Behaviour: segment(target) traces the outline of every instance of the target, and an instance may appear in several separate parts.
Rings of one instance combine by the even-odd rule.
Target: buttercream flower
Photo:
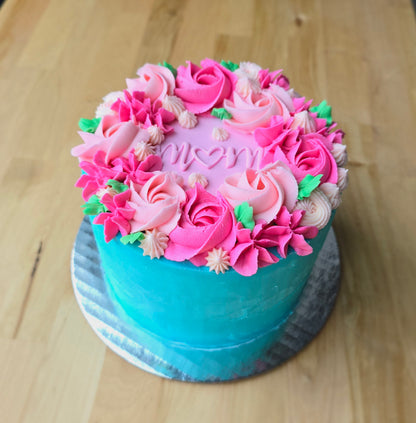
[[[117,169],[122,169],[124,173],[124,179],[115,177],[109,179],[116,179],[129,186],[131,181],[135,184],[144,185],[150,178],[154,176],[154,172],[161,170],[163,165],[160,157],[156,155],[150,155],[140,162],[132,150],[127,158],[123,157],[115,159],[110,163]]]
[[[237,77],[230,71],[215,61],[210,59],[205,59],[201,61],[201,67],[187,61],[187,66],[179,66],[176,81],[177,87],[174,94],[182,99],[185,105],[186,109],[195,114],[201,114],[221,104],[223,100],[229,98],[237,81]]]
[[[181,215],[181,204],[186,200],[186,195],[179,182],[177,175],[171,172],[157,172],[136,192],[132,183],[130,185],[132,192],[130,200],[128,204],[135,211],[134,216],[131,222],[131,232],[150,230],[155,228],[168,235],[175,227]]]
[[[113,195],[106,193],[101,197],[101,203],[110,211],[101,213],[94,218],[93,223],[96,224],[104,224],[104,231],[105,241],[108,242],[115,237],[118,233],[120,231],[123,237],[131,232],[131,227],[129,222],[132,218],[134,214],[134,210],[128,206],[127,202],[130,197],[131,191],[127,190],[119,194]]]
[[[130,79],[125,79],[130,92],[137,91],[144,92],[145,96],[153,102],[157,100],[163,100],[166,95],[172,95],[175,87],[175,78],[171,71],[164,66],[156,65],[148,63],[138,69],[137,74],[140,78]]]
[[[230,204],[234,208],[246,200],[253,209],[253,219],[263,219],[268,223],[274,219],[283,205],[292,210],[296,203],[298,192],[298,185],[295,178],[287,167],[281,163],[277,162],[257,171],[252,169],[248,169],[240,174],[236,174],[226,177],[224,183],[219,187],[219,191]]]
[[[267,249],[277,244],[274,241],[270,239],[266,231],[263,230],[263,223],[258,223],[254,228],[252,232],[248,229],[244,228],[240,222],[237,225],[237,243],[234,248],[230,251],[230,263],[234,270],[244,276],[250,276],[256,273],[258,268],[264,267],[270,265],[279,261],[278,257],[273,254]]]
[[[279,86],[286,90],[290,90],[290,86],[288,78],[282,74],[282,69],[271,72],[267,69],[263,69],[258,72],[258,77],[260,81],[262,89],[268,88],[272,83]]]
[[[105,187],[109,179],[117,180],[123,183],[126,176],[123,167],[110,165],[105,162],[105,157],[106,153],[103,151],[98,151],[94,156],[91,162],[87,161],[83,161],[79,163],[80,168],[84,171],[74,186],[83,188],[82,195],[83,199],[86,201],[100,189]]]
[[[337,165],[330,151],[331,146],[325,137],[319,134],[314,133],[301,136],[299,141],[288,149],[285,155],[288,163],[297,180],[300,181],[308,174],[317,175],[322,174],[321,183],[328,182],[336,184],[338,178]],[[275,154],[274,160],[281,160],[285,161],[283,157],[279,154]]]
[[[121,122],[130,121],[137,125],[141,124],[145,129],[156,124],[165,134],[170,132],[174,129],[167,125],[175,120],[175,115],[162,107],[162,102],[158,100],[152,103],[150,99],[146,97],[144,92],[138,91],[134,91],[131,93],[126,90],[124,92],[124,99],[117,100],[112,106],[112,110],[116,112]]]
[[[273,116],[278,115],[283,116],[285,121],[290,118],[290,112],[294,111],[291,97],[284,89],[278,86],[272,86],[270,89],[261,91],[258,95],[254,93],[244,98],[236,92],[233,93],[233,100],[224,100],[224,107],[232,116],[232,118],[224,120],[224,124],[243,133],[251,133],[257,128],[267,126]]]
[[[314,226],[302,226],[300,223],[305,212],[304,210],[295,210],[291,214],[286,207],[282,207],[273,223],[274,225],[267,228],[268,236],[276,241],[278,252],[285,259],[287,256],[288,247],[291,246],[299,256],[303,256],[311,254],[313,251],[312,247],[306,242],[305,238],[312,239],[318,234],[318,229]]]
[[[190,260],[194,265],[199,266],[205,265],[207,253],[214,248],[221,248],[226,251],[230,251],[235,244],[236,237],[235,230],[235,217],[232,209],[222,196],[217,197],[207,192],[197,183],[195,188],[187,191],[186,195],[187,199],[183,211],[182,216],[177,226],[170,234],[170,241],[168,247],[165,251],[165,257],[174,261],[179,261]]]
[[[105,115],[102,119],[95,133],[84,132],[80,131],[79,133],[85,144],[78,145],[71,150],[71,154],[82,160],[92,161],[94,156],[97,151],[105,151],[105,162],[109,164],[111,160],[121,156],[126,157],[131,150],[141,141],[145,141],[149,139],[149,135],[145,130],[141,130],[140,127],[131,122],[120,122],[117,116],[113,115]]]
[[[326,196],[321,190],[317,188],[311,193],[310,197],[304,199],[297,202],[296,207],[297,210],[304,210],[304,214],[302,218],[300,223],[305,226],[316,226],[319,230],[325,227],[329,221],[331,216],[331,205],[329,200]]]

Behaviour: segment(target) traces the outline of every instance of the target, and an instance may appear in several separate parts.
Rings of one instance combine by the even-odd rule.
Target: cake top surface
[[[250,62],[235,63],[205,59],[198,65],[189,62],[175,70],[170,64],[146,64],[137,70],[138,78],[126,79],[127,89],[108,93],[97,108],[95,119],[80,119],[80,136],[84,142],[71,150],[78,159],[82,174],[75,186],[83,188],[84,213],[96,216],[93,223],[103,225],[107,243],[120,233],[122,243],[137,243],[151,259],[164,257],[174,261],[190,260],[195,266],[205,266],[219,274],[232,268],[242,275],[251,276],[260,267],[267,266],[285,258],[290,250],[300,255],[310,254],[312,249],[306,240],[314,237],[329,221],[333,209],[339,207],[342,191],[347,187],[348,171],[344,168],[347,158],[342,132],[332,120],[331,108],[325,101],[315,106],[293,90],[281,70],[270,71]]]

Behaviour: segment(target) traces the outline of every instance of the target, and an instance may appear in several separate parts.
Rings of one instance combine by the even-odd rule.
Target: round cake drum
[[[333,307],[339,289],[340,269],[339,253],[334,232],[331,228],[298,304],[283,326],[276,343],[254,362],[249,363],[241,374],[228,374],[228,363],[220,360],[214,363],[215,370],[214,375],[205,374],[203,362],[193,362],[184,357],[183,365],[174,367],[169,362],[169,347],[167,343],[163,359],[154,353],[147,347],[150,334],[123,319],[115,313],[115,308],[108,296],[100,265],[100,260],[89,220],[85,217],[79,229],[72,253],[71,266],[73,286],[78,303],[89,324],[107,346],[130,363],[142,369],[163,377],[192,382],[216,382],[241,378],[261,373],[281,364],[297,353],[313,339],[324,325]],[[171,353],[176,354],[174,362],[178,363],[177,351]]]

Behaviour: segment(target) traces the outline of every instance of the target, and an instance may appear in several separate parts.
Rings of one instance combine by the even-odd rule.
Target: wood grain
[[[293,422],[326,423],[416,422],[416,262],[415,258],[416,158],[416,37],[415,16],[409,0],[333,0],[279,0],[144,1],[130,0],[7,0],[0,11],[0,158],[1,225],[0,326],[0,421],[9,423],[114,422]],[[350,187],[334,223],[342,254],[342,287],[336,308],[324,330],[311,345],[288,363],[258,378],[219,385],[188,384],[161,379],[136,369],[105,348],[86,323],[77,306],[71,287],[69,264],[71,247],[81,220],[81,193],[72,187],[78,174],[76,161],[68,154],[71,147],[79,142],[76,134],[77,118],[90,116],[104,93],[123,87],[125,76],[133,76],[137,67],[145,62],[169,61],[177,66],[187,59],[198,61],[207,56],[237,61],[249,60],[271,68],[284,68],[296,90],[317,100],[327,98],[341,127],[346,131],[349,154]]]

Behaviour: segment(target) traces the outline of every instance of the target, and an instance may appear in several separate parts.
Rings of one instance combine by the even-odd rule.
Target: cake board
[[[154,354],[147,346],[157,342],[153,336],[119,315],[107,291],[101,269],[99,256],[89,218],[85,217],[81,224],[72,250],[71,265],[72,282],[76,298],[81,310],[91,327],[99,337],[110,349],[130,363],[146,371],[165,378],[191,382],[219,382],[252,376],[269,370],[285,362],[303,348],[315,337],[325,324],[335,303],[339,288],[340,272],[340,258],[336,238],[332,227],[330,230],[298,303],[295,309],[281,327],[278,338],[272,347],[267,349],[258,359],[247,365],[244,371],[230,374],[226,368],[227,364],[217,360],[212,365],[217,367],[215,376],[205,373],[201,362],[189,361],[184,357],[180,366],[170,364],[170,360]],[[174,362],[178,363],[177,352],[171,352],[176,355]]]

